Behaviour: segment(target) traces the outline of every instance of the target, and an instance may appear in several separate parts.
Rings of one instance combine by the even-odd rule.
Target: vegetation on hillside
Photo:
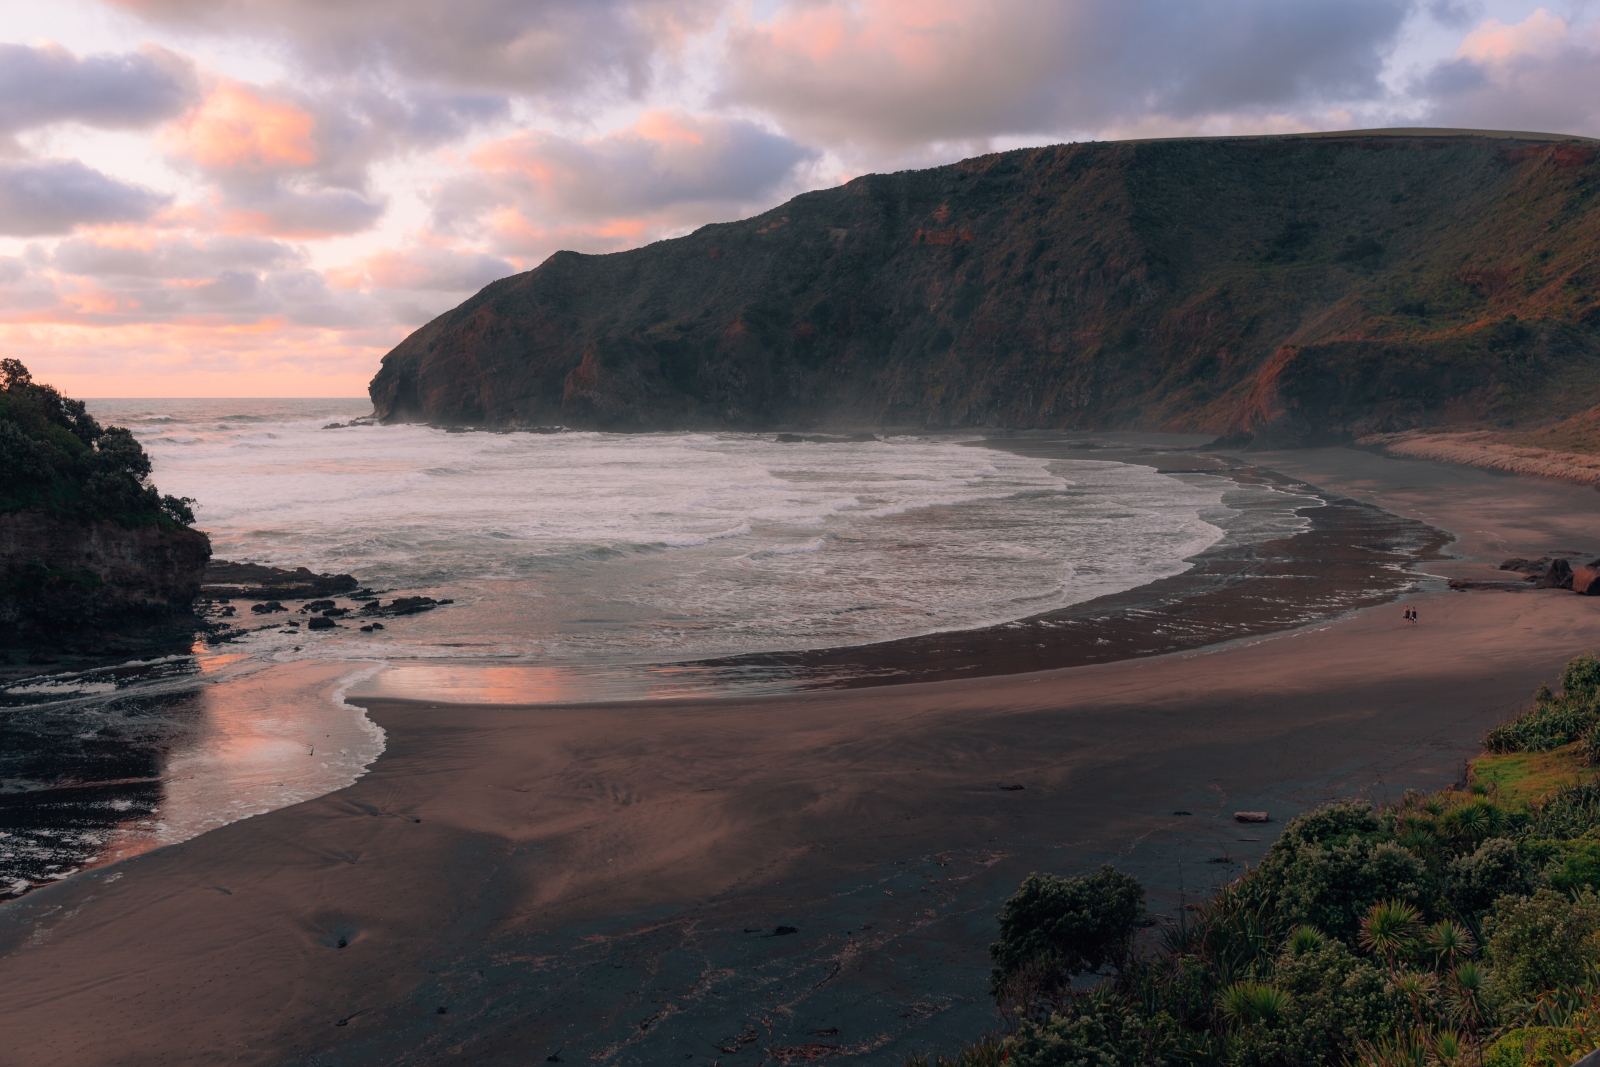
[[[152,525],[188,526],[193,524],[192,499],[160,494],[149,480],[152,464],[130,430],[102,426],[87,412],[84,402],[63,397],[54,387],[33,382],[29,370],[15,358],[0,361],[0,513],[36,509],[87,520],[107,519],[129,528]]]
[[[1532,430],[1600,403],[1600,146],[1591,141],[1350,134],[1062,145],[992,154],[929,170],[863,176],[835,189],[806,193],[764,214],[611,256],[559,252],[533,271],[499,281],[417,331],[388,355],[370,390],[383,418],[475,423],[517,422],[625,429],[691,425],[755,428],[826,421],[884,425],[1174,429],[1226,433],[1265,447],[1438,426]]]
[[[950,1058],[914,1059],[907,1067],[1138,1067],[1173,1064],[1213,1067],[1304,1067],[1345,1064],[1382,1067],[1562,1067],[1600,1044],[1600,788],[1586,766],[1600,716],[1600,660],[1589,654],[1567,664],[1559,695],[1542,686],[1531,709],[1486,737],[1491,762],[1531,754],[1566,754],[1568,775],[1532,799],[1515,797],[1474,773],[1470,786],[1418,794],[1379,811],[1364,803],[1338,803],[1293,819],[1259,866],[1162,930],[1155,951],[1134,951],[1144,894],[1135,880],[1108,867],[1083,878],[1031,875],[1002,911],[991,990],[1009,1030]],[[1105,976],[1085,989],[1084,974]]]

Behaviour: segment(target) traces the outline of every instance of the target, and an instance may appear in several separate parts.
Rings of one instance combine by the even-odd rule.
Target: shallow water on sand
[[[421,426],[326,428],[367,413],[365,401],[91,401],[102,422],[131,426],[150,454],[161,491],[191,497],[219,558],[350,573],[389,596],[421,594],[456,602],[366,634],[350,623],[313,634],[273,619],[231,643],[162,662],[56,678],[0,693],[0,894],[345,786],[381,752],[381,736],[342,698],[347,689],[436,699],[550,702],[760,691],[839,681],[782,671],[685,666],[706,659],[851,646],[1007,623],[1176,576],[1212,546],[1279,539],[1303,529],[1315,496],[1198,473],[1167,475],[1138,464],[1029,456],[970,446],[971,436],[898,437],[874,442],[781,444],[766,434],[455,433]]]

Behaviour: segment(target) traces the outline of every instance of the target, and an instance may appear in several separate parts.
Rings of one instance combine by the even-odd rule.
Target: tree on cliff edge
[[[124,428],[99,426],[82,401],[66,398],[51,386],[34,383],[30,371],[17,358],[0,359],[0,513],[34,509],[86,519],[109,519],[129,528],[152,525],[189,527],[195,522],[190,499],[160,494],[150,481],[151,462],[131,432]]]

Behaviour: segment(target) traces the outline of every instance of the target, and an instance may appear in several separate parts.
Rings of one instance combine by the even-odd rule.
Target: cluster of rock
[[[306,602],[297,609],[299,614],[312,616],[306,622],[307,631],[317,631],[341,628],[337,620],[350,616],[363,622],[359,629],[363,632],[372,632],[386,628],[377,618],[413,615],[454,602],[449,598],[437,600],[426,596],[398,597],[386,604],[376,595],[362,589],[351,597],[365,600],[359,608],[339,605],[332,599],[319,599]],[[251,604],[251,614],[266,616],[278,613],[288,613],[291,609],[276,599]],[[285,624],[288,628],[283,633],[299,630],[300,621],[290,619]],[[231,616],[234,610],[232,605],[224,605],[224,615]]]
[[[1537,588],[1568,589],[1587,596],[1600,596],[1600,558],[1574,568],[1571,558],[1546,556],[1535,559],[1511,558],[1500,564],[1500,570],[1525,574],[1524,580]]]
[[[426,596],[402,596],[385,603],[381,596],[388,591],[363,587],[355,577],[347,574],[317,574],[304,567],[290,569],[227,561],[215,561],[206,571],[203,591],[210,594],[199,601],[202,610],[220,620],[234,619],[238,609],[231,602],[234,598],[256,601],[248,607],[251,615],[263,618],[288,613],[310,616],[305,622],[306,631],[321,631],[341,628],[340,620],[347,617],[361,622],[360,631],[369,633],[386,628],[378,619],[417,614],[454,601],[448,598],[436,600]],[[249,633],[250,629],[229,629],[226,623],[207,638],[212,643],[229,641]],[[302,627],[299,619],[284,619],[282,633],[299,633]],[[284,600],[304,599],[297,609],[287,606]],[[341,606],[332,596],[342,595],[353,603]]]

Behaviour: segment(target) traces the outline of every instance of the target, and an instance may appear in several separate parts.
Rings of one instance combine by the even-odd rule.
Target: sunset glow
[[[1294,19],[1276,18],[1271,5],[1065,4],[835,0],[764,3],[700,0],[537,8],[488,0],[443,15],[438,6],[298,3],[90,0],[61,7],[4,3],[11,42],[0,46],[7,98],[0,120],[0,339],[43,378],[81,395],[362,395],[380,357],[405,335],[495,279],[532,268],[557,249],[607,254],[762,210],[792,195],[870,172],[936,164],[999,148],[1079,139],[1285,132],[1413,124],[1535,129],[1600,135],[1600,39],[1591,16],[1506,0],[1473,5],[1297,0]]]

